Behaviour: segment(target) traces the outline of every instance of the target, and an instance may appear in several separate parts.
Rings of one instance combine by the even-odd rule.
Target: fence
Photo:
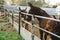
[[[18,29],[15,24],[15,29],[16,27],[19,34],[21,33],[21,34],[24,38],[26,40],[40,40],[40,38],[39,38],[36,36],[35,36],[33,28],[37,28],[43,31],[56,37],[60,39],[60,36],[57,35],[53,33],[42,28],[36,26],[34,23],[35,18],[41,18],[51,20],[60,22],[60,20],[55,19],[46,17],[40,16],[29,14],[23,13],[14,9],[11,10],[13,11],[9,10],[10,8],[7,9],[9,13],[8,12],[8,17],[10,21],[12,24],[12,26],[14,26],[14,22],[15,22],[20,25],[18,25],[19,27]],[[32,29],[30,33],[29,31],[29,34],[25,34],[24,36],[22,30],[21,32],[23,23],[21,22],[24,22],[30,25],[32,25]],[[31,16],[32,17],[32,21],[31,19],[32,23],[28,22],[22,18],[21,19],[22,14],[26,15],[27,16]],[[28,35],[31,36],[27,38],[26,36]],[[24,28],[25,32],[27,31],[28,33],[27,29],[26,31]],[[16,14],[15,15],[15,13],[16,13]],[[16,17],[17,16],[19,17]]]

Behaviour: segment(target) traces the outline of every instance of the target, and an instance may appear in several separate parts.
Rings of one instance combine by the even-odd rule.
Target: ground
[[[0,40],[25,40],[21,37],[22,36],[18,34],[18,33],[12,26],[8,21],[7,17],[1,16],[0,14]]]

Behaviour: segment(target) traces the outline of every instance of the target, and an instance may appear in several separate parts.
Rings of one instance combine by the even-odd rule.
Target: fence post
[[[12,28],[14,23],[13,14],[13,10],[12,12]]]
[[[20,19],[21,17],[20,16],[21,12],[19,12],[19,30],[18,28],[19,32],[20,35],[20,25],[21,27],[20,23]]]
[[[31,28],[32,36],[32,40],[34,40],[34,15],[32,15],[32,30]]]
[[[21,23],[21,17],[20,6],[19,8],[19,30],[18,28],[19,35],[20,35]]]
[[[9,10],[7,8],[7,13],[8,23],[9,21]]]
[[[4,15],[6,18],[6,10],[4,6]]]

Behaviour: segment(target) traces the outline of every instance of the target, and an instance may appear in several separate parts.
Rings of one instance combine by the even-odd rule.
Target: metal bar
[[[60,20],[52,18],[45,17],[36,15],[33,15],[37,18],[41,18],[51,20],[55,21],[60,22]],[[32,16],[32,14],[22,13],[20,14],[22,14],[30,16]]]
[[[57,35],[44,29],[36,26],[37,25],[32,25],[35,27],[39,29],[52,35],[56,37],[60,38],[60,36]],[[32,24],[24,20],[21,21],[25,21],[23,22],[30,24],[31,26]]]
[[[40,18],[51,20],[55,21],[60,22],[60,20],[52,18],[51,18],[40,16],[35,15],[35,17]]]
[[[34,14],[32,17],[32,30],[31,28],[32,36],[32,40],[34,40]]]
[[[14,24],[13,25],[14,21],[13,16],[13,11],[12,14],[12,28]]]
[[[8,16],[8,23],[9,21],[9,10],[7,16],[8,14],[7,18]]]
[[[38,18],[42,18],[55,21],[60,22],[60,20],[52,18],[45,17],[36,15],[33,15]],[[28,15],[28,16],[32,16],[32,14],[25,13],[21,12],[21,14]],[[18,12],[19,12],[19,11],[18,10]]]
[[[21,27],[20,22],[20,13],[22,12],[19,12],[19,35],[20,33],[20,25]]]
[[[41,30],[46,32],[56,37],[60,38],[60,36],[57,35],[44,29],[42,28],[40,28],[35,25],[35,26],[33,24],[33,27],[35,27]],[[46,19],[55,21],[60,22],[60,20],[51,18],[40,16],[34,15],[34,17]],[[20,13],[20,14],[29,15],[27,16],[32,16],[32,14]],[[26,21],[25,20],[25,22],[26,22]]]
[[[33,25],[29,22],[27,22],[27,21],[22,19],[22,21],[30,25]]]
[[[60,38],[60,36],[57,35],[44,29],[36,26],[36,25],[33,26],[39,29],[52,35],[58,38]]]
[[[60,22],[60,20],[52,18],[45,17],[36,15],[33,15],[38,18],[42,18],[55,21]],[[32,16],[32,14],[25,13],[21,12],[21,14],[28,15],[28,16]],[[18,12],[19,12],[19,11],[18,10]]]

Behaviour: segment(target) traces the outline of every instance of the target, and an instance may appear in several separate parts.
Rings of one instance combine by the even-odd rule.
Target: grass
[[[5,27],[11,25],[9,22],[0,22],[0,40],[24,40],[21,35],[18,34],[16,30],[1,30],[1,27]]]
[[[25,40],[20,36],[22,35],[18,35],[18,34],[15,30],[13,31],[8,30],[6,31],[1,31],[0,29],[0,40]]]

